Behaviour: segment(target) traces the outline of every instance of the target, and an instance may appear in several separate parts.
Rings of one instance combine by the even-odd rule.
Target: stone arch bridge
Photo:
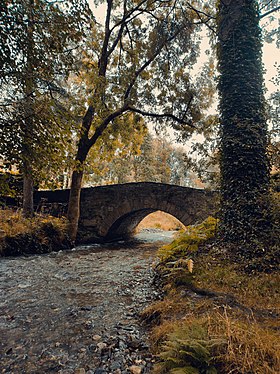
[[[185,225],[193,224],[204,219],[211,214],[215,214],[216,208],[217,193],[213,191],[184,187],[159,183],[145,182],[132,183],[101,186],[82,189],[81,194],[80,219],[78,233],[78,242],[82,243],[91,242],[101,242],[113,240],[129,236],[144,217],[153,212],[159,210],[171,214]],[[66,213],[69,190],[57,190],[53,191],[37,191],[34,198],[36,206],[42,205],[50,208],[49,212],[54,215]]]

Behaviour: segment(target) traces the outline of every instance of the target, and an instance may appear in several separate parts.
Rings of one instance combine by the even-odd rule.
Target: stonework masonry
[[[201,221],[210,215],[215,215],[217,208],[217,192],[165,184],[148,182],[141,182],[139,183],[132,183],[83,188],[81,192],[81,196],[80,217],[78,235],[78,242],[82,243],[93,242],[101,242],[119,239],[129,236],[144,217],[153,212],[159,210],[171,214],[179,220],[185,225],[189,225]],[[56,215],[62,215],[66,213],[69,190],[58,190],[54,191],[40,191],[36,192],[34,197],[36,206],[40,209],[48,207],[50,213]]]

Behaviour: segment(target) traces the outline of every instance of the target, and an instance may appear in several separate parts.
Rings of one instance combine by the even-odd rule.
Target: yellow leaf
[[[192,259],[189,259],[188,262],[188,269],[191,274],[193,271],[193,269],[194,263]]]

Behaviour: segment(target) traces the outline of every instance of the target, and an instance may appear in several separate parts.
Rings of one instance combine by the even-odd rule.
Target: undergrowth
[[[154,373],[189,374],[237,373],[250,374],[275,374],[280,372],[279,319],[279,287],[280,281],[279,272],[248,274],[237,263],[229,261],[228,255],[223,257],[221,248],[217,249],[214,239],[218,220],[210,217],[201,224],[187,228],[186,232],[181,232],[172,243],[161,248],[159,252],[159,262],[155,268],[158,279],[165,292],[165,297],[145,310],[142,316],[151,326],[151,340],[154,352],[158,358],[158,362],[154,369]]]
[[[20,210],[14,211],[11,209],[2,209],[0,212],[0,221],[1,225],[0,234],[0,256],[14,256],[24,254],[39,253],[43,253],[71,248],[71,244],[66,232],[66,220],[62,218],[58,218],[44,215],[36,215],[33,219],[28,219],[23,217]]]
[[[215,237],[218,221],[212,217],[208,217],[207,219],[197,226],[188,226],[185,231],[180,231],[174,241],[171,243],[162,247],[158,253],[160,260],[157,269],[158,273],[165,283],[166,287],[185,285],[191,285],[193,278],[193,272],[195,265],[194,259],[198,250],[200,245],[209,240]]]
[[[168,262],[166,261],[177,259],[178,257],[191,256],[192,253],[196,252],[201,244],[206,241],[214,237],[216,233],[218,220],[212,217],[208,217],[205,221],[195,226],[188,226],[185,231],[180,231],[174,241],[171,243],[162,247],[158,252],[161,262]]]

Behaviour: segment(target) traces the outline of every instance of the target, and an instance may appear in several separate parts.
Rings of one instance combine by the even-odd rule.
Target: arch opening
[[[142,219],[146,216],[155,211],[154,209],[149,209],[145,208],[147,209],[143,209],[130,212],[118,218],[109,229],[105,239],[110,241],[111,240],[116,240],[131,237],[135,229]]]
[[[132,236],[137,232],[149,227],[165,231],[173,231],[178,230],[185,227],[181,221],[180,221],[174,216],[168,213],[156,209],[146,208],[130,212],[118,218],[109,229],[105,239],[107,241],[111,241],[115,240],[126,239]]]
[[[156,210],[158,211],[153,212],[145,217],[143,219],[139,224],[136,229],[136,233],[142,230],[151,229],[156,229],[164,231],[177,231],[185,228],[185,225],[177,218],[173,215],[168,213],[161,210]]]

